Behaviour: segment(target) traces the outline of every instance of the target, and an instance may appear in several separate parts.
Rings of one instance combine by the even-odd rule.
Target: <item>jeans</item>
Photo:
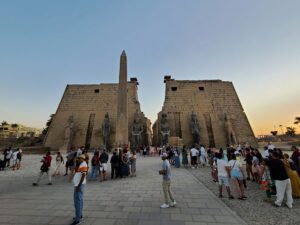
[[[83,206],[83,200],[85,188],[85,184],[81,184],[80,189],[80,191],[78,192],[76,191],[76,187],[74,187],[74,199],[75,215],[75,221],[80,221],[80,220],[83,215],[82,216]]]
[[[90,179],[96,179],[97,175],[97,174],[99,171],[99,166],[92,166],[92,171],[90,177]]]

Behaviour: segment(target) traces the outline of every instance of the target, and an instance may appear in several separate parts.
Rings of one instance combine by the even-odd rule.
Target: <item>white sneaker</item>
[[[167,204],[164,204],[159,207],[161,208],[167,208],[171,207]]]
[[[290,209],[292,209],[292,205],[286,204],[286,206]]]
[[[176,203],[175,199],[173,203],[172,201],[169,205],[172,207],[175,207]]]

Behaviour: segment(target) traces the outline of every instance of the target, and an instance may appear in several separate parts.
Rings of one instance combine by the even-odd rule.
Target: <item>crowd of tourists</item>
[[[16,148],[14,149],[11,147],[7,148],[5,148],[3,152],[3,159],[4,160],[0,159],[0,172],[2,169],[2,171],[6,169],[18,170],[21,168],[22,154],[22,149],[20,148]]]
[[[211,174],[213,181],[217,183],[219,187],[219,197],[223,198],[223,187],[225,187],[229,199],[234,199],[231,189],[235,190],[239,200],[247,200],[245,192],[247,188],[247,182],[251,181],[257,183],[257,187],[266,192],[266,201],[271,202],[271,195],[276,196],[276,201],[272,204],[277,207],[281,207],[284,197],[286,197],[286,206],[292,209],[293,198],[300,198],[300,154],[299,150],[296,146],[292,146],[292,155],[290,156],[274,146],[271,142],[264,149],[262,153],[258,150],[246,144],[245,146],[238,145],[234,147],[232,146],[225,149],[221,149],[210,148],[206,150],[203,145],[194,147],[188,150],[184,147],[182,150],[182,160],[181,162],[184,167],[198,168],[201,166],[211,166]],[[172,166],[179,167],[178,162],[180,153],[177,148],[170,147],[166,149],[167,158]]]
[[[79,156],[84,155],[85,159],[84,159],[88,166],[88,173],[87,178],[91,181],[99,180],[100,181],[107,181],[108,177],[108,166],[110,165],[111,168],[110,179],[125,178],[129,176],[134,177],[136,176],[136,162],[137,156],[135,151],[131,152],[126,148],[122,149],[118,148],[113,150],[111,158],[105,148],[101,150],[96,149],[92,150],[92,157],[90,157],[90,153],[82,146],[76,150],[71,149],[67,152],[65,161],[60,151],[56,153],[55,160],[55,165],[53,166],[51,153],[48,151],[41,161],[42,164],[40,168],[40,172],[38,176],[37,181],[32,185],[37,186],[42,176],[46,174],[48,178],[48,185],[52,185],[52,177],[61,176],[61,171],[64,170],[65,171],[64,176],[67,176],[71,179],[75,173],[79,163]]]

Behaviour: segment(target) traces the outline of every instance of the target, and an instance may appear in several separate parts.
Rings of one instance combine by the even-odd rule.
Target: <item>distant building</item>
[[[42,131],[42,129],[35,128],[29,127],[19,124],[10,124],[3,122],[4,123],[0,124],[0,138],[6,138],[13,137],[17,138],[24,137],[36,137],[40,135]]]

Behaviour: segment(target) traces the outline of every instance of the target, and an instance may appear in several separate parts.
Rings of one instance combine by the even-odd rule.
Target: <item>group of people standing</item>
[[[22,156],[23,152],[21,148],[18,148],[14,149],[11,147],[4,149],[3,154],[3,160],[0,159],[0,171],[5,169],[6,168],[10,168],[14,170],[19,170],[21,167]]]
[[[235,148],[230,147],[225,150],[221,149],[219,151],[213,150],[211,156],[211,160],[212,176],[214,181],[218,182],[219,186],[219,197],[223,197],[222,192],[222,187],[225,186],[228,193],[228,196],[231,200],[233,197],[230,191],[230,183],[233,184],[239,196],[239,200],[244,200],[247,198],[244,193],[245,188],[247,188],[247,179],[257,183],[261,189],[265,191],[267,196],[267,200],[271,202],[271,196],[276,194],[276,199],[273,205],[277,207],[281,206],[284,198],[286,195],[286,204],[288,208],[292,208],[293,201],[293,197],[300,198],[300,163],[300,156],[299,149],[295,146],[292,147],[293,153],[291,157],[287,154],[278,149],[274,145],[270,144],[264,148],[264,152],[261,154],[259,150],[251,147],[242,148],[239,146]]]

